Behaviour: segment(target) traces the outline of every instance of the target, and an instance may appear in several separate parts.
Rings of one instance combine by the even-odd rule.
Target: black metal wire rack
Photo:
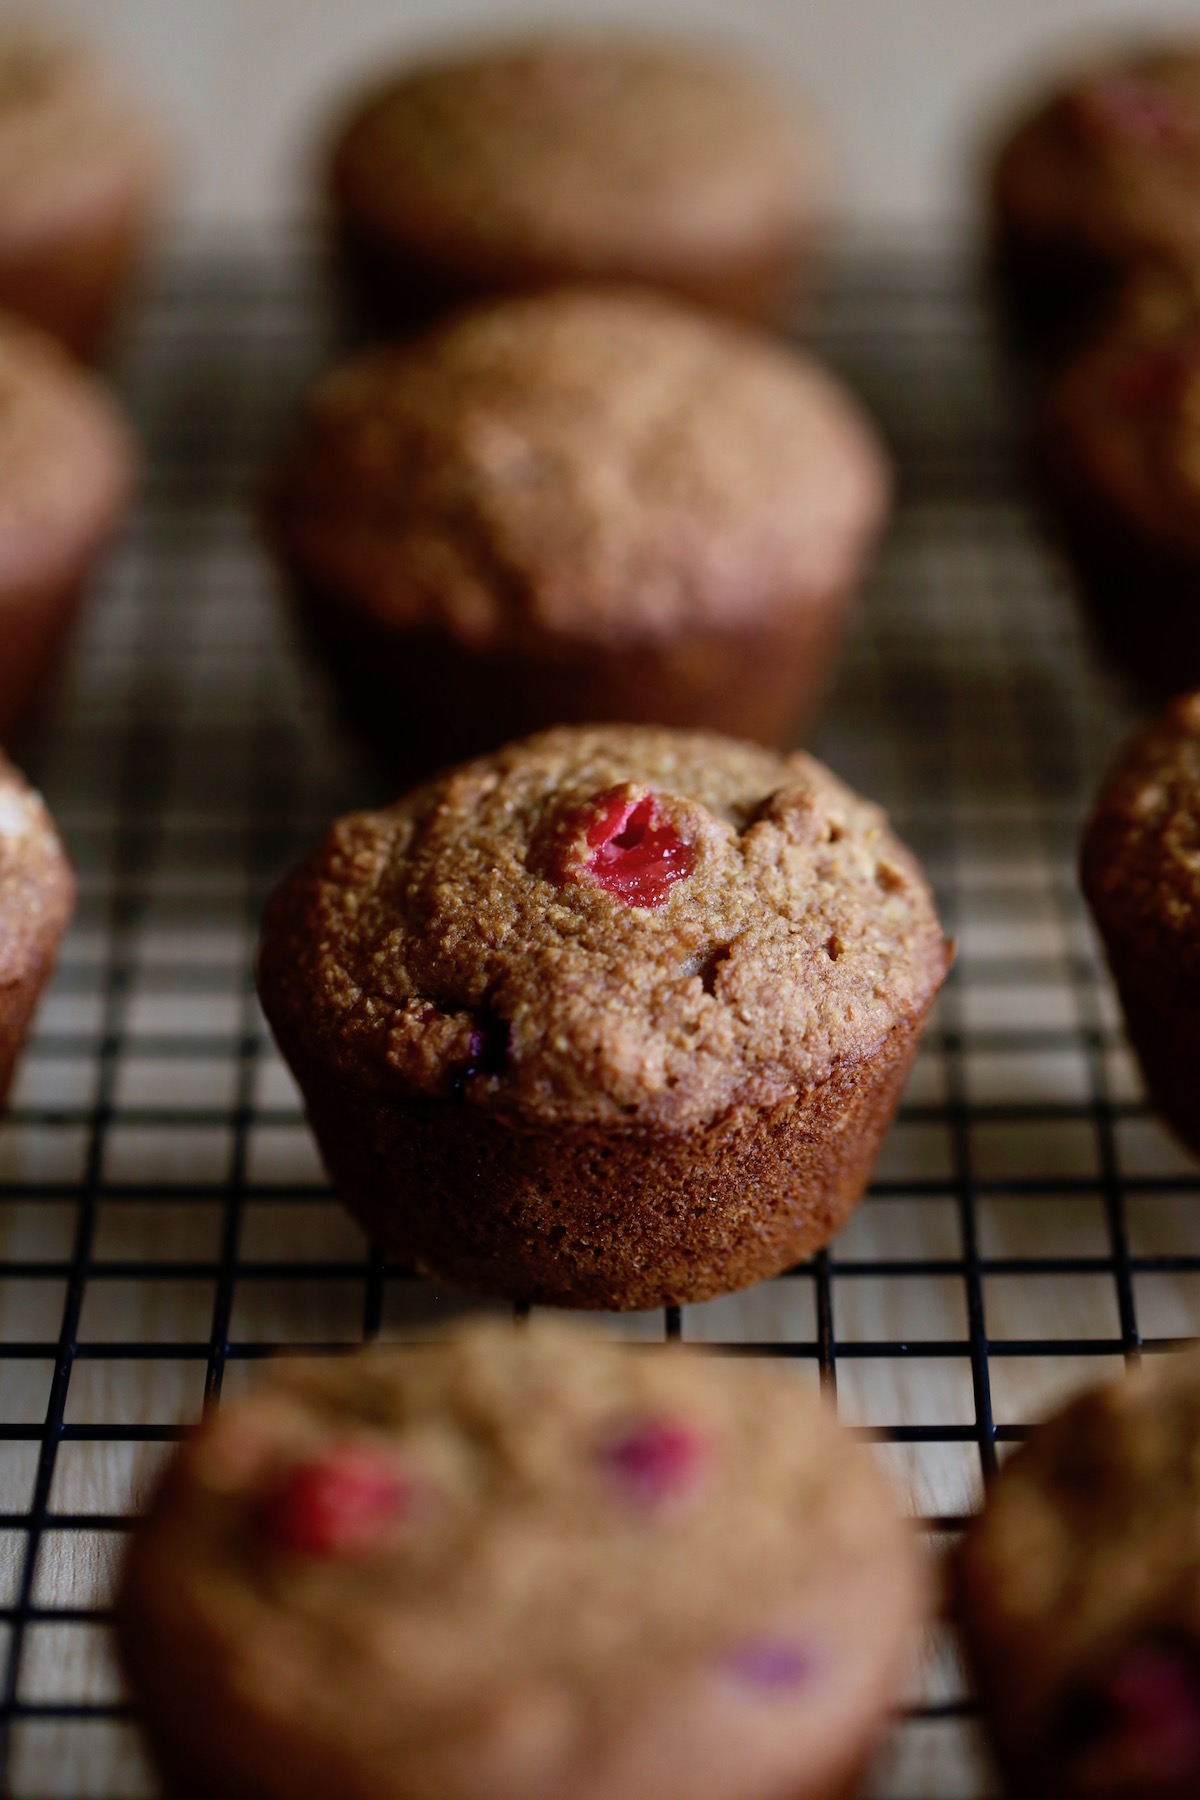
[[[384,1262],[334,1204],[253,999],[251,957],[259,903],[275,875],[341,810],[380,798],[374,774],[343,741],[277,610],[247,523],[245,498],[301,382],[329,350],[317,267],[302,246],[177,256],[130,347],[121,376],[146,440],[147,478],[138,521],[93,604],[57,716],[26,759],[62,825],[81,876],[82,904],[0,1130],[0,1784],[12,1800],[133,1800],[152,1791],[106,1642],[113,1576],[128,1518],[169,1445],[200,1410],[282,1347],[335,1351],[364,1337],[394,1338],[463,1304]],[[678,1335],[783,1358],[835,1390],[842,1417],[877,1438],[914,1510],[949,1535],[978,1501],[983,1473],[1046,1405],[1145,1347],[1200,1332],[1200,1238],[1192,1224],[1200,1174],[1147,1115],[1076,894],[1073,851],[1081,812],[1129,719],[1097,670],[1031,523],[985,321],[970,282],[946,266],[871,255],[850,260],[832,291],[820,338],[881,418],[900,466],[899,506],[818,749],[852,784],[884,801],[929,868],[960,953],[867,1201],[826,1255],[743,1296],[595,1325],[649,1339]],[[935,1633],[921,1689],[875,1784],[891,1800],[968,1800],[991,1790],[952,1647]]]

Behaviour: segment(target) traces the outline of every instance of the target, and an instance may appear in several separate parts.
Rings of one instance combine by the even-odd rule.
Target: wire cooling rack
[[[25,759],[61,823],[82,880],[79,912],[0,1130],[0,1612],[5,1791],[13,1800],[133,1800],[152,1791],[106,1642],[113,1581],[128,1516],[185,1424],[282,1346],[331,1351],[368,1335],[391,1339],[465,1304],[384,1263],[333,1202],[252,995],[251,958],[257,914],[271,880],[340,810],[386,797],[330,717],[320,683],[298,655],[247,526],[245,496],[305,377],[329,352],[315,261],[294,249],[178,256],[129,349],[121,377],[147,443],[147,482],[137,523],[96,596],[57,716]],[[834,1388],[842,1417],[878,1440],[914,1510],[947,1538],[979,1499],[982,1474],[1040,1411],[1146,1345],[1200,1332],[1200,1174],[1147,1115],[1077,897],[1072,863],[1079,816],[1128,720],[1099,673],[1029,519],[982,311],[968,281],[948,267],[865,256],[845,268],[828,303],[821,342],[877,411],[900,462],[899,506],[818,748],[850,782],[886,803],[934,879],[959,955],[866,1202],[826,1255],[746,1295],[658,1314],[595,1321],[596,1329],[748,1346]],[[874,1792],[898,1800],[972,1800],[993,1790],[951,1644],[935,1632],[912,1710],[880,1767]]]

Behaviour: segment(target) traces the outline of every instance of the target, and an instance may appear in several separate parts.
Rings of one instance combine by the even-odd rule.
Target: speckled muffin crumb
[[[1082,885],[1102,938],[1120,997],[1130,1038],[1137,1053],[1152,1101],[1187,1145],[1200,1155],[1200,1094],[1195,1073],[1200,1066],[1200,694],[1175,700],[1132,744],[1100,796],[1085,831],[1082,849]]]
[[[949,956],[919,868],[872,808],[811,759],[703,735],[612,727],[550,732],[458,769],[383,812],[351,815],[276,893],[264,922],[258,979],[268,1019],[301,1084],[325,1159],[348,1204],[389,1243],[445,1276],[525,1298],[635,1307],[725,1290],[782,1267],[828,1236],[860,1193]]]
[[[265,496],[266,530],[359,724],[428,768],[552,723],[623,719],[718,729],[780,743],[820,697],[852,593],[886,514],[890,472],[868,418],[832,375],[805,355],[646,292],[574,289],[476,310],[414,345],[376,348],[336,369],[317,386]]]
[[[74,879],[53,824],[41,800],[0,753],[0,1103],[8,1090],[17,1056],[40,993],[50,974],[74,904]]]
[[[626,37],[554,33],[416,67],[368,94],[341,129],[331,157],[329,191],[349,266],[368,312],[395,323],[457,299],[581,280],[619,280],[661,286],[719,309],[762,318],[778,314],[821,232],[826,170],[805,110],[727,55],[687,45]]]
[[[809,1387],[795,1376],[668,1349],[648,1353],[540,1325],[475,1327],[410,1349],[277,1369],[258,1393],[213,1415],[175,1461],[131,1549],[119,1604],[121,1646],[172,1794],[298,1800],[352,1792],[361,1800],[794,1800],[830,1800],[847,1793],[900,1690],[925,1594],[916,1547],[867,1451],[839,1432]]]
[[[1039,1429],[1005,1466],[961,1550],[959,1577],[963,1623],[990,1728],[1013,1793],[1043,1800],[1185,1800],[1200,1785],[1200,1602],[1195,1577],[1200,1541],[1200,1355],[1150,1358],[1134,1375],[1081,1397]]]

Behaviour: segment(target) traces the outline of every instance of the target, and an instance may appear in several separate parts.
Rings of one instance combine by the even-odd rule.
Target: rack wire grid
[[[332,346],[319,266],[310,249],[224,246],[175,254],[118,373],[146,442],[146,488],[132,531],[97,592],[55,717],[25,759],[60,822],[82,881],[78,914],[25,1054],[0,1137],[0,1620],[5,1636],[2,1790],[14,1800],[131,1800],[154,1791],[107,1642],[113,1581],[130,1515],[186,1425],[285,1346],[329,1353],[364,1338],[394,1339],[467,1305],[384,1261],[335,1205],[253,996],[252,949],[264,892],[337,812],[387,796],[332,717],[319,679],[299,655],[248,522],[246,496],[304,381]],[[947,264],[866,253],[849,259],[833,284],[818,339],[881,419],[900,468],[897,516],[859,617],[818,749],[857,788],[882,800],[929,870],[959,954],[865,1203],[829,1250],[774,1282],[706,1305],[593,1322],[643,1340],[679,1336],[780,1358],[834,1391],[842,1418],[878,1442],[913,1510],[947,1541],[980,1499],[983,1476],[1040,1411],[1139,1352],[1200,1331],[1199,1173],[1148,1115],[1077,895],[1074,862],[1079,817],[1129,720],[1098,668],[1031,520],[983,308],[967,274]],[[873,1791],[892,1800],[970,1800],[994,1790],[949,1634],[935,1629],[912,1707],[881,1764]]]

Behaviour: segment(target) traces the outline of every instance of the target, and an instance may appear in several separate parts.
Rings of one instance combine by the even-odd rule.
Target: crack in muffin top
[[[340,820],[314,855],[280,885],[268,908],[259,956],[262,1003],[290,1061],[327,1079],[400,1096],[458,1097],[520,1122],[564,1122],[677,1132],[710,1122],[737,1106],[774,1106],[875,1051],[893,1028],[923,1013],[944,976],[950,954],[917,862],[889,831],[885,818],[804,753],[785,756],[722,738],[649,728],[603,727],[553,730],[451,771],[390,808]],[[599,859],[600,831],[617,862],[615,889]],[[671,879],[642,885],[646,857],[657,872],[665,854]],[[626,881],[622,855],[634,858],[634,878]]]
[[[446,630],[472,649],[500,645],[531,648],[658,641],[693,626],[741,627],[845,587],[884,517],[889,483],[885,457],[868,418],[832,375],[795,350],[657,295],[632,290],[567,290],[475,309],[412,346],[373,348],[334,371],[314,390],[293,446],[268,487],[264,511],[269,534],[302,577],[389,625]]]
[[[804,120],[765,84],[730,60],[675,44],[555,34],[466,58],[418,68],[369,98],[352,118],[335,148],[331,169],[332,192],[355,219],[382,238],[422,244],[464,268],[511,274],[513,260],[560,268],[563,274],[639,274],[642,266],[756,251],[763,236],[790,237],[816,215],[824,172]]]

